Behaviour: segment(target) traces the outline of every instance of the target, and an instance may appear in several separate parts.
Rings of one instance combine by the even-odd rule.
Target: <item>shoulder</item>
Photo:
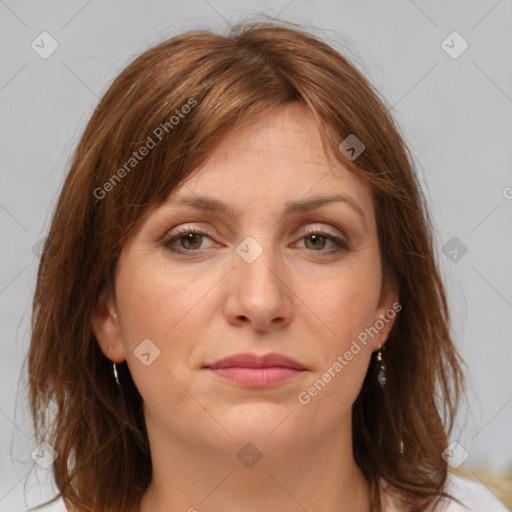
[[[509,512],[505,506],[494,494],[494,493],[481,483],[475,482],[459,476],[449,473],[445,489],[449,493],[463,504],[463,506],[452,500],[444,501],[442,506],[439,507],[439,512]]]

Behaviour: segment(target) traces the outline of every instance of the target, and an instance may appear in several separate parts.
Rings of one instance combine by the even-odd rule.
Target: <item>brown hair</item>
[[[91,330],[90,319],[102,291],[113,288],[113,271],[123,245],[143,221],[206,158],[215,144],[231,131],[294,101],[304,103],[315,115],[327,154],[363,178],[369,184],[375,204],[380,248],[385,272],[396,284],[402,307],[386,343],[387,384],[384,393],[375,378],[376,362],[373,357],[360,394],[353,407],[354,458],[371,485],[373,509],[381,510],[379,478],[398,490],[405,510],[421,511],[442,496],[448,468],[442,457],[463,387],[462,365],[449,335],[449,312],[433,249],[432,224],[407,146],[383,101],[364,76],[337,51],[301,29],[280,23],[255,23],[236,26],[229,36],[195,31],[174,37],[143,53],[117,77],[100,102],[82,136],[64,183],[41,258],[33,304],[32,336],[28,360],[30,406],[38,439],[48,441],[59,454],[53,465],[53,477],[65,503],[75,511],[135,512],[151,478],[152,468],[140,396],[125,363],[118,365],[123,393],[119,394],[109,360],[102,354]],[[351,133],[365,144],[365,151],[352,162],[337,147]],[[49,405],[55,405],[55,415],[47,414]]]

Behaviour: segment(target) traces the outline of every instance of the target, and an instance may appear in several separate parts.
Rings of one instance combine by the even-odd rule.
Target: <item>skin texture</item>
[[[205,163],[151,215],[123,248],[116,271],[115,297],[103,296],[91,324],[104,355],[116,363],[127,360],[133,379],[142,396],[153,462],[153,480],[141,503],[141,511],[298,511],[369,510],[368,486],[352,457],[351,409],[364,380],[371,354],[387,339],[392,320],[357,353],[306,406],[296,398],[318,380],[349,348],[359,334],[378,320],[398,299],[393,287],[383,281],[373,201],[368,187],[345,167],[327,160],[312,113],[302,105],[291,105],[225,137]],[[257,354],[276,352],[292,357],[308,369],[293,379],[267,388],[251,389],[222,379],[202,367],[206,364],[233,354],[246,352]],[[337,194],[348,196],[362,209],[365,220],[346,202],[330,202],[312,211],[282,216],[285,202]],[[224,201],[235,210],[234,216],[197,210],[175,202],[180,197],[206,196]],[[147,367],[133,353],[144,339],[151,339],[161,354]],[[249,236],[256,240],[263,252],[249,264],[235,250]],[[236,455],[250,441],[263,456],[253,467],[245,466]],[[207,236],[186,239],[184,232],[171,245],[187,254],[177,254],[164,243],[179,228],[207,231]],[[350,250],[344,250],[330,240],[309,235],[311,229],[349,241]]]

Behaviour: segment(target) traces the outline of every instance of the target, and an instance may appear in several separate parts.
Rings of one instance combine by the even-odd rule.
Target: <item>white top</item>
[[[508,508],[500,501],[492,491],[483,484],[449,473],[445,487],[445,491],[461,502],[464,506],[452,500],[443,498],[433,512],[510,512]],[[386,503],[384,508],[385,512],[401,512],[390,503]]]
[[[449,473],[446,489],[450,494],[460,500],[465,506],[465,508],[452,500],[448,503],[445,499],[443,504],[436,508],[435,512],[510,512],[508,508],[486,487],[482,484]],[[53,505],[40,509],[40,512],[68,512],[63,502],[60,500]],[[388,507],[385,512],[399,512],[396,508]]]
[[[451,500],[445,511],[448,512],[468,512],[468,510],[472,512],[510,512],[508,508],[500,501],[492,491],[483,484],[473,481],[449,473],[449,478],[446,490],[464,504],[466,508]]]

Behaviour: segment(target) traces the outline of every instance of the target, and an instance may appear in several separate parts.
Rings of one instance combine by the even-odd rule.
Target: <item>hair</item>
[[[464,387],[463,365],[450,336],[450,321],[445,292],[434,253],[433,226],[409,150],[386,104],[362,73],[338,51],[298,26],[282,23],[268,22],[238,24],[227,36],[204,31],[192,31],[170,38],[144,52],[118,75],[97,106],[79,142],[57,203],[40,261],[32,311],[32,335],[27,361],[29,401],[37,438],[49,442],[58,453],[52,469],[59,495],[73,511],[135,512],[151,480],[152,466],[140,395],[125,363],[118,365],[121,393],[112,375],[112,364],[102,353],[91,329],[91,317],[103,292],[113,289],[115,264],[124,245],[146,218],[201,164],[224,136],[294,102],[304,104],[314,115],[327,155],[361,177],[369,186],[375,206],[378,236],[385,278],[394,281],[402,306],[385,345],[386,386],[383,392],[376,379],[377,361],[373,355],[361,391],[353,406],[353,449],[355,460],[369,482],[373,509],[381,511],[381,480],[396,490],[404,511],[422,511],[443,497],[448,470],[442,457]],[[366,146],[357,159],[350,161],[338,147],[352,133]]]

